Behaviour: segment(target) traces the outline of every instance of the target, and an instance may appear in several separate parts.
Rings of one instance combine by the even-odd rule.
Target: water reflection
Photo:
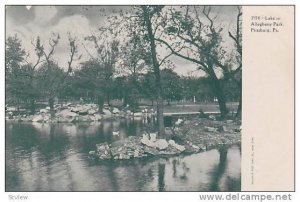
[[[88,158],[88,152],[94,148],[96,143],[105,142],[110,142],[141,133],[145,128],[142,121],[124,120],[106,121],[99,123],[61,124],[19,123],[6,123],[6,191],[240,191],[240,147],[236,146],[220,148],[197,154],[167,158],[154,158],[142,160],[135,160],[124,162],[96,162]],[[120,131],[120,136],[113,136],[112,131]]]

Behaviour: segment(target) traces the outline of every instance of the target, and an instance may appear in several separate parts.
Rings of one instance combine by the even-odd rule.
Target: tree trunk
[[[165,164],[163,164],[159,163],[158,166],[158,190],[161,191],[165,191]]]
[[[165,131],[164,120],[163,111],[164,103],[163,105],[163,100],[161,97],[157,99],[157,124],[158,132],[159,136],[164,137],[165,137]]]
[[[103,113],[103,110],[104,100],[102,96],[98,96],[97,98],[98,106],[98,111],[99,113]]]
[[[242,115],[242,91],[240,88],[239,102],[238,108],[236,113],[236,117],[234,118],[239,119],[240,119]]]
[[[50,112],[51,118],[54,118],[55,114],[54,105],[54,98],[50,97],[52,98],[49,98],[48,103],[50,108]]]
[[[216,94],[217,97],[220,110],[221,116],[222,119],[226,119],[228,111],[226,105],[225,97],[222,91],[218,92]]]
[[[30,102],[30,110],[32,115],[35,114],[35,99],[31,99]]]
[[[162,94],[161,81],[159,65],[157,58],[157,56],[155,40],[153,33],[150,15],[148,10],[147,10],[146,6],[143,6],[143,14],[144,20],[146,24],[147,30],[147,34],[150,42],[151,54],[155,78],[155,85],[157,92],[157,114],[158,136],[163,137],[165,137],[165,131],[163,115],[163,103]]]
[[[216,76],[215,78],[211,77],[211,81],[212,79],[215,94],[218,100],[219,107],[221,115],[222,120],[223,119],[226,119],[228,111],[226,105],[226,101],[223,89],[222,88],[219,80]]]

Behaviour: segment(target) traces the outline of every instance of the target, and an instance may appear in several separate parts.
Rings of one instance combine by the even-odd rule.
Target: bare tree
[[[58,65],[54,62],[53,57],[56,48],[58,44],[60,39],[60,35],[59,34],[55,34],[53,33],[48,42],[49,48],[48,53],[45,49],[41,42],[40,38],[38,37],[35,44],[34,44],[38,58],[42,58],[46,61],[44,63],[46,66],[46,71],[44,71],[44,76],[42,77],[48,77],[49,79],[47,84],[47,88],[45,89],[44,89],[48,99],[48,105],[49,103],[51,117],[53,118],[55,114],[54,103],[54,98],[58,95],[59,91],[64,84],[67,77],[72,71],[72,64],[75,59],[76,56],[77,58],[77,51],[76,38],[74,38],[69,35],[70,58],[67,64],[67,70],[66,72],[62,71],[62,74],[57,75],[57,73],[56,73],[52,75],[50,74],[57,71],[53,71],[55,67],[56,68],[59,69]],[[39,78],[39,79],[43,79],[44,78]]]
[[[164,45],[175,55],[189,61],[197,64],[199,69],[205,72],[208,76],[211,82],[211,86],[218,100],[220,110],[222,118],[226,118],[228,111],[226,105],[226,99],[221,81],[221,77],[218,72],[221,74],[225,72],[224,70],[228,71],[229,67],[224,64],[226,57],[226,51],[222,45],[222,27],[216,24],[217,15],[213,15],[211,8],[206,6],[202,7],[196,6],[184,6],[177,9],[170,7],[168,10],[168,14],[165,20],[164,29],[166,34],[166,38],[155,38],[156,41]]]
[[[242,9],[239,5],[237,8],[238,12],[236,19],[236,24],[235,29],[233,32],[229,31],[228,33],[231,39],[233,39],[233,40],[235,44],[235,51],[236,49],[235,59],[237,66],[237,67],[230,69],[233,70],[229,72],[230,77],[236,84],[239,90],[239,103],[236,115],[237,119],[241,117],[242,101],[242,55]]]

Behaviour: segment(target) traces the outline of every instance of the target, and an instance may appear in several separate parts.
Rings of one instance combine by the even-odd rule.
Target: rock
[[[169,144],[181,152],[183,152],[185,149],[185,147],[174,142],[176,141],[173,140],[169,140]]]
[[[6,110],[8,112],[16,112],[17,110],[17,108],[15,107],[7,107]]]
[[[242,126],[238,127],[240,128],[236,128],[235,127],[234,132],[241,132],[242,130]]]
[[[70,107],[71,112],[75,112],[75,113],[79,112],[79,111],[78,107]]]
[[[90,110],[90,109],[86,107],[82,107],[80,108],[79,108],[77,113],[81,115],[87,115],[89,110]]]
[[[42,109],[41,108],[40,113],[48,113],[48,110],[46,109]],[[50,108],[50,107],[49,106],[49,108]]]
[[[179,118],[175,123],[175,125],[179,125],[183,123],[183,119],[181,119]]]
[[[146,154],[155,155],[153,156],[158,155],[159,155],[159,152],[154,148],[149,147],[145,147],[144,150],[144,151]]]
[[[231,133],[233,132],[232,129],[229,128],[225,126],[224,127],[223,125],[221,130],[224,132]]]
[[[97,113],[97,111],[93,109],[89,109],[91,110],[88,110],[88,114],[91,115],[93,115]]]
[[[200,150],[200,149],[201,148],[196,145],[191,145],[193,149]]]
[[[44,116],[44,121],[47,122],[50,120],[50,116],[49,115],[45,115],[47,116]]]
[[[206,126],[204,127],[207,132],[217,132],[218,130],[218,128],[210,127]]]
[[[89,154],[90,155],[94,156],[96,153],[95,151],[90,151]]]
[[[173,134],[173,130],[172,132],[171,128],[166,127],[165,129],[165,133],[167,137],[171,137]]]
[[[103,114],[106,115],[112,115],[112,113],[107,109],[103,109]]]
[[[112,134],[114,136],[119,136],[120,135],[120,131],[115,131],[117,132],[113,131]]]
[[[114,108],[112,111],[113,114],[119,114],[120,112],[121,111],[117,108]]]
[[[94,120],[96,121],[100,121],[102,119],[101,115],[97,114],[94,114]]]
[[[42,122],[44,119],[42,115],[35,115],[32,120],[32,122]]]
[[[157,134],[155,133],[150,133],[150,140],[151,142],[155,142],[156,140]]]
[[[88,122],[92,121],[92,118],[91,120],[89,115],[84,115],[82,116],[78,116],[78,119],[76,119],[80,122]]]
[[[63,104],[64,107],[68,107],[73,104],[69,102],[70,103]]]
[[[102,143],[104,144],[96,144],[96,148],[97,154],[98,155],[100,159],[111,159],[110,150],[110,148],[108,144],[106,143]]]
[[[210,115],[207,117],[211,120],[216,120],[216,116],[214,115]]]
[[[123,159],[126,160],[130,159],[130,156],[126,154],[121,153],[119,156],[119,159]]]
[[[168,143],[165,139],[158,139],[154,144],[156,148],[158,148],[160,150],[166,149],[167,148],[169,144]]]
[[[33,116],[31,115],[29,116],[23,117],[20,119],[24,122],[31,122],[33,118]]]
[[[231,124],[229,123],[233,123],[233,120],[227,120],[226,123]]]
[[[66,109],[61,111],[55,114],[58,116],[65,117],[75,117],[79,115],[73,112],[68,109]]]
[[[122,147],[111,147],[111,154],[113,157],[117,156],[121,153],[122,149]]]
[[[61,111],[57,113],[56,114],[57,118],[58,116],[58,121],[61,122],[73,122],[78,115],[78,114],[75,113],[70,111],[69,109],[66,109]]]
[[[140,151],[136,149],[134,152],[134,158],[136,158],[140,157],[139,152]]]
[[[140,142],[145,145],[149,147],[155,147],[155,144],[149,140],[147,135],[143,134],[143,137]]]

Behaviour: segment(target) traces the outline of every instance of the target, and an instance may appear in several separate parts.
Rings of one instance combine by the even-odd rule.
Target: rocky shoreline
[[[227,121],[219,121],[202,118],[192,118],[194,119],[182,121],[180,124],[176,124],[171,128],[166,128],[166,133],[170,138],[169,140],[165,139],[158,139],[156,133],[144,134],[142,136],[131,136],[121,140],[108,144],[107,142],[99,144],[96,144],[95,150],[89,152],[90,156],[99,160],[125,160],[159,156],[170,156],[182,154],[190,154],[207,151],[214,148],[233,145],[236,144],[240,144],[241,140],[241,127],[239,122],[235,122],[231,120]]]
[[[33,115],[14,115],[15,111],[11,110],[6,111],[6,115],[5,119],[8,121],[29,122],[54,123],[66,123],[87,122],[97,122],[106,119],[133,117],[150,117],[155,115],[154,109],[144,109],[140,112],[134,113],[128,109],[124,108],[120,109],[116,107],[105,107],[101,113],[99,113],[98,105],[94,104],[73,104],[70,103],[62,105],[55,105],[55,113],[54,117],[51,117],[50,108],[48,107],[38,110],[40,111]]]
[[[204,115],[201,117],[190,117],[180,118],[169,127],[165,128],[166,137],[162,138],[158,137],[157,133],[151,133],[143,132],[138,136],[130,136],[121,139],[110,144],[106,142],[95,145],[95,150],[89,152],[90,157],[101,160],[126,160],[157,156],[168,156],[184,154],[189,154],[201,152],[218,147],[227,146],[235,144],[240,144],[241,138],[241,125],[240,121],[227,120],[223,121],[218,120],[215,115]],[[92,122],[98,122],[102,120],[121,118],[144,117],[151,117],[156,115],[153,109],[144,109],[140,112],[134,113],[125,108],[121,109],[114,107],[105,107],[100,115],[97,104],[72,104],[70,103],[62,105],[55,105],[55,117],[51,117],[50,108],[39,109],[41,110],[34,115],[15,116],[7,110],[6,115],[6,121],[50,123],[69,123]],[[112,135],[118,135],[118,131],[114,131]]]

